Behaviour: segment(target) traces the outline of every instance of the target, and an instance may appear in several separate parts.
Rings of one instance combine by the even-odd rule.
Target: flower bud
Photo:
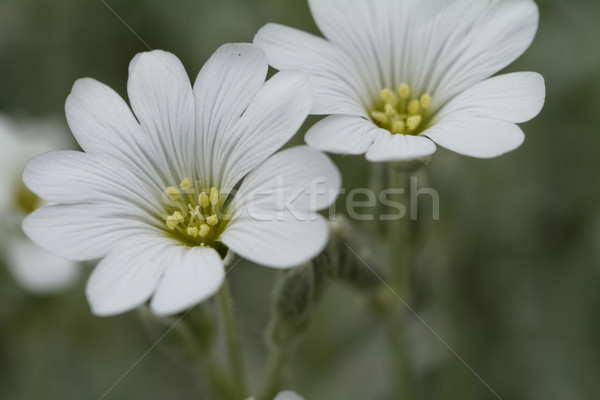
[[[318,301],[318,292],[315,277],[316,276],[313,263],[308,263],[304,265],[288,271],[275,289],[274,315],[270,329],[269,338],[272,344],[283,347],[293,344],[298,336],[305,331]]]

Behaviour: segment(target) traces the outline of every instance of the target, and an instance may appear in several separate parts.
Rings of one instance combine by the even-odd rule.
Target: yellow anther
[[[200,205],[204,208],[209,206],[210,202],[209,197],[205,192],[202,192],[198,197],[198,201]]]
[[[199,229],[199,233],[198,231],[200,237],[205,237],[210,231],[210,227],[206,224],[202,224]]]
[[[169,186],[168,188],[167,186],[166,192],[168,196],[171,200],[175,201],[179,199],[180,194],[177,188],[173,186]]]
[[[213,215],[210,216],[206,218],[206,221],[208,225],[212,226],[216,225],[219,221],[217,216],[213,214]]]
[[[187,235],[194,237],[196,237],[199,235],[199,231],[197,227],[188,227],[186,231]]]
[[[396,134],[403,133],[405,129],[405,123],[402,121],[397,121],[393,123],[391,132],[392,134]]]
[[[420,104],[419,100],[415,99],[409,102],[407,110],[410,115],[415,115],[419,112],[420,108]]]
[[[186,178],[182,181],[181,181],[180,185],[179,185],[182,190],[189,190],[192,186],[192,184],[188,177]]]
[[[387,122],[387,117],[385,113],[380,111],[371,111],[370,116],[371,114],[372,119],[377,123],[385,123],[386,120]]]
[[[210,192],[210,203],[213,205],[217,205],[219,201],[219,192],[217,188],[215,187],[211,187]]]
[[[410,96],[410,88],[408,84],[404,83],[403,83],[399,86],[398,91],[399,95],[403,98],[408,98],[406,97]]]
[[[420,100],[420,104],[422,108],[426,110],[427,109],[431,106],[432,98],[429,94],[425,94],[421,96]]]
[[[412,131],[416,130],[418,128],[422,121],[422,116],[420,115],[416,115],[409,117],[406,122],[406,124],[409,130]]]
[[[384,88],[380,93],[380,97],[383,102],[388,103],[395,103],[397,100],[397,96],[393,91],[388,88]]]
[[[397,112],[395,108],[390,104],[386,104],[384,107],[385,114],[388,116],[393,116],[397,114]]]
[[[432,96],[427,93],[420,95],[413,93],[411,88],[407,83],[403,83],[398,86],[396,91],[385,88],[379,92],[380,99],[374,99],[374,106],[369,112],[371,119],[378,127],[386,130],[393,134],[416,135],[422,132],[431,114],[432,100]]]
[[[184,222],[184,218],[180,211],[176,211],[171,215],[167,216],[166,220],[166,224],[167,226],[170,230],[174,230],[180,223]]]

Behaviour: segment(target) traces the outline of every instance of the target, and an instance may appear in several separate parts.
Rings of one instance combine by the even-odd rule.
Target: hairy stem
[[[289,351],[278,346],[272,346],[267,365],[262,388],[257,399],[260,400],[272,400],[277,394],[281,390],[281,386],[287,365],[290,359],[291,355]]]
[[[223,323],[230,367],[235,385],[237,389],[238,398],[245,399],[248,395],[244,364],[241,346],[237,334],[235,326],[235,318],[230,294],[227,282],[224,282],[218,293],[218,303]]]
[[[398,296],[402,299],[393,298],[394,303],[402,307],[391,307],[385,318],[384,326],[391,351],[392,362],[391,379],[395,398],[412,398],[413,393],[412,386],[411,365],[408,352],[409,347],[406,316],[408,311],[402,302],[409,303],[410,291],[410,260],[411,244],[409,215],[405,215],[400,219],[388,221],[387,239],[388,271],[391,278],[390,285],[394,293],[391,293],[394,297]],[[389,188],[404,188],[404,198],[408,197],[408,187],[407,183],[409,175],[391,166],[388,171]],[[401,204],[403,199],[399,195],[395,200]]]

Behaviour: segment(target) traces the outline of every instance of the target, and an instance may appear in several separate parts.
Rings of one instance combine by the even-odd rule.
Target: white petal
[[[153,157],[162,157],[162,165],[171,165],[174,169],[175,175],[167,173],[171,171],[161,170],[173,184],[178,182],[189,174],[190,166],[195,165],[197,158],[195,151],[195,146],[197,138],[194,132],[195,122],[194,97],[191,84],[185,69],[177,57],[167,52],[156,50],[138,55],[131,63],[128,85],[128,93],[133,110],[143,128],[147,141],[152,144],[152,148],[161,152]]]
[[[284,212],[269,215],[266,219],[254,219],[248,216],[242,216],[232,221],[220,238],[223,243],[240,256],[258,264],[274,268],[288,268],[300,265],[310,260],[319,254],[327,244],[329,229],[325,219],[319,215],[309,215],[295,216],[288,212]]]
[[[153,228],[142,222],[131,219],[122,218],[113,210],[97,205],[84,204],[80,205],[59,205],[40,208],[28,216],[23,223],[23,230],[34,242],[51,253],[72,260],[91,260],[103,257],[118,244],[138,234],[150,232]]]
[[[497,1],[493,0],[463,0],[459,1],[439,0],[408,1],[386,0],[311,0],[309,4],[316,24],[327,38],[350,54],[363,79],[367,81],[374,97],[382,87],[394,87],[403,82],[408,82],[416,92],[428,92],[434,95],[434,106],[444,103],[460,92],[492,75],[511,63],[529,47],[537,30],[538,20],[538,8],[532,0]]]
[[[308,74],[313,88],[314,102],[312,110],[312,114],[345,114],[366,116],[364,104],[370,103],[369,92],[366,82],[354,65],[354,61],[343,51],[322,38],[291,28],[276,24],[268,24],[261,28],[254,39],[254,43],[263,48],[267,54],[270,65],[280,70],[293,69],[298,69]]]
[[[207,183],[212,179],[211,172],[215,168],[220,171],[219,165],[213,165],[213,156],[220,152],[225,143],[232,140],[233,127],[253,99],[264,84],[268,69],[268,64],[265,54],[259,47],[249,44],[227,44],[220,47],[205,64],[198,75],[194,85],[194,91],[196,114],[196,129],[201,138],[198,142],[197,152],[201,157],[203,168],[199,173]]]
[[[93,313],[99,316],[108,316],[122,313],[135,308],[147,301],[156,288],[165,268],[170,267],[170,260],[165,259],[164,255],[168,248],[173,246],[172,242],[162,238],[140,237],[128,246],[120,246],[103,259],[94,270],[87,283],[86,294]]]
[[[309,4],[315,22],[325,37],[350,54],[356,67],[369,88],[376,93],[383,88],[391,84],[395,45],[401,45],[410,27],[407,22],[410,13],[406,11],[408,1],[402,1],[342,0],[310,0]],[[399,32],[394,32],[394,27],[398,27]]]
[[[456,114],[452,114],[437,123],[424,133],[439,145],[460,154],[480,158],[489,158],[496,157],[519,147],[524,142],[524,135],[521,129],[513,123],[489,118],[473,117]]]
[[[395,162],[408,161],[432,155],[436,150],[435,144],[430,140],[422,136],[416,136],[397,134],[393,135],[386,131],[378,135],[373,145],[368,150],[366,154],[367,161],[376,162]]]
[[[462,93],[450,101],[440,112],[435,120],[442,121],[448,117],[452,118],[453,113],[466,117],[477,117],[495,119],[516,123],[525,122],[535,117],[542,109],[545,99],[545,85],[542,76],[533,72],[520,72],[502,75],[485,80]]]
[[[330,206],[336,199],[341,183],[341,177],[337,168],[326,155],[307,146],[298,146],[279,152],[271,157],[248,175],[244,180],[233,201],[232,208],[243,208],[263,214],[267,212],[274,214],[279,210],[296,211],[316,211]]]
[[[23,288],[35,294],[53,294],[64,290],[74,283],[80,274],[80,266],[73,262],[55,256],[49,253],[37,246],[29,240],[24,237],[10,241],[7,252],[8,258],[8,264],[14,277]]]
[[[336,154],[353,155],[364,154],[372,144],[377,136],[388,132],[383,131],[370,121],[358,116],[348,116],[334,115],[325,118],[311,127],[305,136],[306,143],[320,150]]]
[[[155,200],[164,189],[153,185],[145,172],[141,171],[134,172],[118,159],[112,159],[100,154],[90,154],[74,151],[60,151],[41,154],[30,161],[27,165],[23,174],[23,180],[32,191],[50,202],[66,204],[109,202],[113,204],[118,203],[127,204],[133,207],[160,215],[162,210]]]
[[[168,265],[151,302],[151,308],[156,315],[171,315],[185,310],[214,295],[220,288],[225,277],[223,262],[218,254],[214,249],[198,247],[189,248],[181,246],[171,249],[165,255]]]
[[[304,74],[294,71],[284,71],[278,73],[266,83],[256,96],[248,108],[233,128],[232,136],[228,138],[214,158],[213,165],[219,166],[223,174],[222,180],[215,177],[215,182],[222,182],[221,187],[226,191],[232,189],[245,175],[270,156],[291,138],[301,126],[307,116],[312,104],[310,85]]]
[[[458,1],[448,6],[448,12],[444,12],[444,18],[439,21],[449,32],[445,41],[446,45],[440,54],[431,75],[431,79],[438,90],[434,95],[441,103],[477,83],[496,73],[514,61],[530,46],[538,27],[539,11],[533,0],[489,1],[473,1],[468,5]],[[454,35],[452,31],[460,33]]]
[[[539,74],[528,72],[522,72],[497,76],[480,83],[456,97],[445,106],[436,117],[433,126],[428,130],[424,134],[440,145],[458,153],[480,158],[496,157],[519,147],[524,140],[524,134],[514,123],[525,122],[538,114],[544,104],[545,90],[543,78]]]
[[[113,90],[107,86],[95,80],[87,78],[76,81],[66,102],[66,116],[70,127],[77,141],[83,150],[92,154],[109,154],[137,167],[142,170],[148,170],[150,166],[142,155],[139,149],[146,140],[140,127],[125,101]]]
[[[282,391],[276,396],[274,400],[303,400],[303,398],[296,393],[292,391]]]

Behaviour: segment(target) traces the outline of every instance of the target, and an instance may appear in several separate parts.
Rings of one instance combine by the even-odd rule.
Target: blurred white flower
[[[429,156],[437,150],[435,143],[461,154],[483,158],[494,157],[517,148],[524,140],[523,132],[516,124],[530,120],[539,113],[544,103],[545,89],[543,78],[535,72],[520,72],[489,78],[519,57],[531,44],[538,26],[538,8],[532,0],[309,0],[311,11],[317,25],[327,40],[295,29],[275,24],[268,24],[259,31],[254,42],[266,51],[270,64],[278,69],[296,68],[309,74],[316,95],[312,114],[330,115],[311,128],[304,139],[312,146],[336,154],[366,154],[367,159],[374,162],[403,161]]]
[[[251,44],[232,44],[221,47],[202,68],[193,87],[181,62],[172,54],[160,50],[139,54],[130,62],[128,92],[133,114],[124,100],[108,87],[92,79],[83,79],[76,82],[66,104],[67,119],[75,137],[85,152],[65,151],[41,155],[28,164],[23,178],[30,189],[42,197],[59,205],[39,209],[24,221],[24,230],[38,244],[74,260],[102,259],[89,279],[86,292],[93,312],[98,315],[112,315],[132,309],[152,298],[150,306],[155,314],[164,315],[180,312],[213,295],[220,287],[225,276],[224,258],[228,249],[254,262],[276,268],[287,268],[306,262],[322,250],[328,238],[327,224],[315,211],[329,206],[335,196],[316,196],[315,201],[295,203],[303,218],[279,207],[278,199],[298,190],[307,191],[314,180],[322,179],[324,189],[339,189],[339,172],[325,155],[307,146],[296,147],[271,155],[291,138],[306,118],[311,106],[311,95],[307,79],[300,72],[281,72],[265,83],[268,66],[266,56],[260,48]],[[274,217],[267,220],[255,220],[250,211]],[[280,179],[284,186],[274,185]]]
[[[304,400],[303,398],[296,393],[292,391],[282,391],[272,400]],[[246,400],[254,400],[254,396],[250,398]]]
[[[51,294],[64,290],[74,282],[79,275],[79,266],[75,263],[55,256],[35,245],[21,231],[21,222],[30,213],[43,204],[41,200],[27,189],[22,180],[22,173],[27,161],[38,154],[49,151],[69,147],[65,128],[55,121],[49,120],[18,122],[12,120],[8,117],[0,115],[0,245],[5,261],[16,281],[26,290],[34,294]]]

